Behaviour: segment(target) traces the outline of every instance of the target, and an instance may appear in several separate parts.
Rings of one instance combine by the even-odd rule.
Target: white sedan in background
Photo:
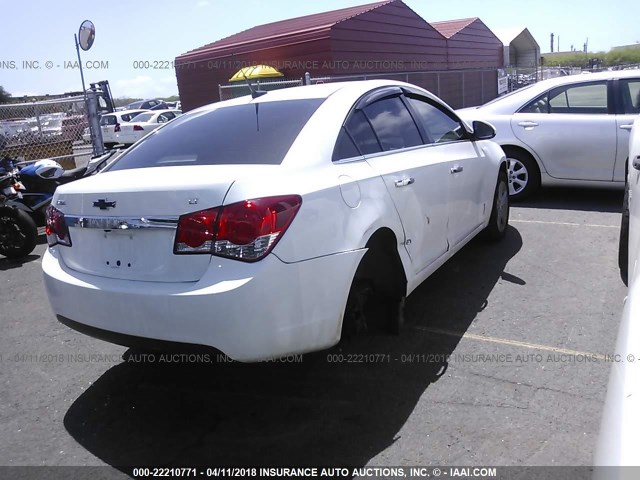
[[[629,161],[627,183],[624,200],[619,256],[621,276],[628,285],[628,291],[618,332],[614,361],[612,365],[595,458],[595,466],[639,466],[640,462],[637,452],[638,433],[640,429],[640,321],[640,225],[640,119],[635,119],[629,145]],[[595,478],[604,480],[637,479],[637,469],[596,469]]]
[[[132,118],[127,124],[123,124],[120,129],[115,135],[115,140],[119,143],[129,146],[164,124],[169,122],[183,114],[180,110],[167,109],[163,110],[145,111]]]
[[[106,148],[111,148],[119,143],[116,138],[116,133],[120,132],[121,124],[128,122],[133,118],[139,114],[148,111],[143,109],[138,109],[136,110],[123,110],[112,113],[102,115],[99,122],[101,129],[103,139],[103,143]],[[89,128],[85,128],[83,136],[83,140],[86,142],[91,142],[90,132]]]
[[[510,193],[514,199],[523,198],[531,194],[541,185],[624,187],[626,161],[628,157],[629,132],[633,121],[640,111],[640,70],[610,71],[585,75],[566,76],[542,81],[499,98],[481,106],[456,111],[464,120],[482,119],[494,125],[497,131],[495,141],[503,147],[509,162],[509,183]]]
[[[497,240],[505,234],[510,210],[504,151],[490,140],[496,133],[491,125],[474,121],[471,129],[435,96],[411,84],[379,80],[295,87],[217,103],[193,110],[139,141],[98,175],[58,187],[48,211],[47,236],[49,247],[43,258],[44,283],[53,310],[62,323],[89,335],[124,345],[160,347],[170,341],[211,346],[240,361],[255,361],[327,348],[362,329],[365,323],[364,307],[372,297],[388,306],[387,327],[394,333],[401,327],[404,298],[479,232]]]

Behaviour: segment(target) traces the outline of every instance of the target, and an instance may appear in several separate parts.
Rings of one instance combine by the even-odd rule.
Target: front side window
[[[522,113],[556,113],[579,114],[608,114],[608,104],[607,83],[606,82],[591,83],[579,85],[570,85],[556,88],[546,93],[523,107],[520,111]]]
[[[463,140],[466,139],[466,132],[460,122],[435,105],[422,98],[408,97],[408,101],[416,112],[430,138],[430,143],[440,143]]]
[[[270,101],[224,107],[180,116],[144,139],[120,157],[109,170],[119,170],[165,166],[199,165],[250,164],[280,164],[302,129],[325,99],[300,99],[302,100]]]

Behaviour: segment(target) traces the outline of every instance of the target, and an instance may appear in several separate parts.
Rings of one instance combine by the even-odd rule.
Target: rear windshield
[[[280,164],[297,136],[324,99],[303,99],[229,106],[210,111],[183,115],[148,137],[122,156],[109,170],[118,170],[163,166],[239,164]]]

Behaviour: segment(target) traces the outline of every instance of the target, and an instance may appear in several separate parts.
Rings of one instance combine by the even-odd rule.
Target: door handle
[[[632,165],[634,169],[639,170],[640,170],[640,154],[633,159]]]
[[[459,173],[463,171],[463,166],[455,166],[450,169],[451,174]]]
[[[414,183],[415,181],[416,180],[412,177],[408,178],[406,178],[399,180],[395,181],[395,186],[399,188],[400,187],[402,187],[410,185]]]
[[[632,128],[632,124],[626,124],[624,125],[620,125],[620,129],[627,130],[631,130]]]
[[[525,128],[532,128],[538,126],[539,124],[535,122],[531,121],[521,121],[523,122],[519,122],[518,125]]]

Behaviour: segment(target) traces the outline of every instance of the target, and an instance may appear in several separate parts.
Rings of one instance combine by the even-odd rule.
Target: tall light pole
[[[84,20],[79,27],[78,35],[74,34],[75,45],[77,53],[78,61],[82,84],[82,88],[91,136],[93,154],[94,156],[103,151],[101,134],[97,112],[95,92],[90,100],[88,97],[85,84],[82,64],[80,50],[88,51],[94,43],[95,37],[95,25],[89,20]]]

